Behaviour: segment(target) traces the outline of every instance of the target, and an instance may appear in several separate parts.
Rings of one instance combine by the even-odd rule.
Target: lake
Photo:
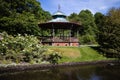
[[[95,65],[88,65],[84,66],[86,65],[82,66],[84,65],[80,66],[81,65],[75,66],[64,67],[56,68],[54,66],[54,68],[42,70],[38,70],[23,72],[8,73],[0,74],[0,80],[120,80],[120,65],[108,64],[99,64]]]

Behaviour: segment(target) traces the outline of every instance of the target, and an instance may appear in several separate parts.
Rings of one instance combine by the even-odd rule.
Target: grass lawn
[[[85,46],[86,47],[48,47],[51,49],[56,51],[61,52],[62,56],[62,58],[59,62],[59,63],[66,62],[75,62],[90,61],[105,60],[111,60],[105,57],[96,50],[93,49],[93,48]]]

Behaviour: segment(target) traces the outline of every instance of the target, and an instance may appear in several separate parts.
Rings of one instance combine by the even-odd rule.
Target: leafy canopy
[[[101,19],[101,21],[95,22],[98,24],[99,28],[98,39],[98,43],[101,45],[102,49],[105,53],[109,53],[109,54],[111,53],[113,57],[119,57],[120,59],[120,8],[116,9],[117,8],[114,8],[110,9],[110,10],[107,14],[106,16],[103,16],[102,15],[100,16],[97,16],[96,19],[99,17],[100,20],[100,18],[101,16],[104,18]],[[104,23],[101,23],[102,22]]]
[[[83,43],[96,43],[96,35],[97,31],[98,31],[96,26],[94,17],[92,13],[90,12],[92,11],[86,10],[82,10],[82,12],[81,10],[79,14],[73,13],[67,18],[72,22],[76,22],[75,23],[83,24],[82,25],[84,29],[84,31],[82,31],[82,35],[80,37],[80,42]]]
[[[43,10],[41,7],[39,2],[35,0],[0,0],[1,5],[0,6],[0,32],[5,31],[9,33],[10,34],[14,35],[19,33],[24,35],[25,33],[27,34],[40,35],[40,30],[38,26],[38,23],[46,21],[46,20],[51,18],[51,16],[49,12]]]

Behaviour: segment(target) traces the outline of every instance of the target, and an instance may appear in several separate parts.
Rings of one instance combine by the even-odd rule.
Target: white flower
[[[21,50],[24,52],[25,52],[25,50]]]
[[[3,47],[5,44],[2,44]]]
[[[4,54],[2,53],[1,53],[2,55]]]

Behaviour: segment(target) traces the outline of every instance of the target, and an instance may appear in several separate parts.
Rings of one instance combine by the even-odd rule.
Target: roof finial
[[[58,6],[58,11],[60,11],[61,7],[59,3]]]

